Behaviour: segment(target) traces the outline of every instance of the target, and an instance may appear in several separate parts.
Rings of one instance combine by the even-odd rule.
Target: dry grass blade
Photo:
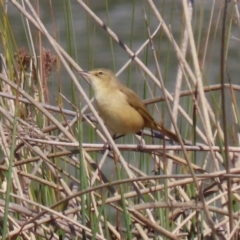
[[[24,0],[20,1],[10,0],[4,7],[0,4],[0,15],[1,49],[4,53],[0,55],[0,184],[0,239],[177,239],[239,239],[239,181],[240,167],[239,126],[239,96],[238,67],[233,53],[239,48],[236,34],[239,29],[239,7],[235,1],[225,2],[233,7],[227,7],[225,41],[222,51],[222,69],[227,77],[221,84],[214,82],[219,76],[220,63],[218,62],[220,47],[218,39],[223,30],[220,26],[223,8],[214,2],[194,1],[109,1],[58,1],[44,1],[39,4]],[[168,127],[173,126],[180,139],[185,140],[179,146],[160,134],[145,129],[135,135],[113,139],[93,104],[92,93],[84,79],[80,79],[79,72],[86,69],[108,66],[127,85],[138,94],[154,117]],[[226,97],[224,119],[220,106],[225,93]],[[18,20],[15,29],[11,9]],[[121,70],[116,72],[115,65]],[[52,18],[47,22],[48,14]]]

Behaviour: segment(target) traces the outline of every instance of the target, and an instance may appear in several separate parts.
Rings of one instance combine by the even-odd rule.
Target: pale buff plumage
[[[97,108],[101,117],[104,121],[107,126],[112,133],[125,134],[136,133],[145,127],[148,128],[159,131],[164,135],[165,135],[176,142],[178,142],[178,138],[175,133],[172,132],[165,128],[162,123],[155,121],[139,97],[131,90],[122,84],[110,70],[106,69],[96,69],[89,72],[82,72],[82,75],[86,76],[89,80],[94,90],[96,103]]]

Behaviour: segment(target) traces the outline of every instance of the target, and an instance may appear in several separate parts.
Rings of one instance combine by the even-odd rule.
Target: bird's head
[[[95,69],[88,72],[80,72],[84,77],[85,75],[93,86],[97,84],[97,85],[104,84],[104,85],[109,83],[115,76],[111,71],[107,69],[99,68],[100,69]]]

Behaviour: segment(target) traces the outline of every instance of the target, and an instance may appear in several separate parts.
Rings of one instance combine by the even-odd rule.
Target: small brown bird
[[[111,71],[107,69],[103,69],[99,68],[88,72],[79,72],[84,76],[88,78],[94,90],[95,94],[95,98],[97,109],[101,117],[104,121],[109,130],[116,134],[133,134],[138,132],[145,127],[154,130],[160,131],[164,135],[168,137],[175,142],[179,142],[177,135],[164,127],[162,123],[155,121],[142,101],[134,92],[122,84],[117,78]]]

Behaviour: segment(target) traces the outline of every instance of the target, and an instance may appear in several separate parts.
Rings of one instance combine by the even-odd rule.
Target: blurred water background
[[[71,1],[67,5],[65,1],[57,1],[41,0],[40,4],[36,2],[36,9],[39,14],[41,20],[49,32],[73,58],[77,61],[81,68],[88,70],[93,68],[102,67],[109,68],[116,72],[124,65],[129,58],[128,54],[114,41],[107,34],[85,11],[77,1]],[[84,1],[100,19],[115,32],[120,39],[134,52],[147,40],[148,36],[144,20],[142,8],[142,1],[130,0],[125,0],[105,1],[101,0],[95,1]],[[205,65],[201,66],[203,74],[204,82],[208,85],[219,83],[220,61],[221,16],[222,1],[208,1],[196,0],[193,6],[193,17],[192,24],[194,31],[200,64],[208,32],[211,13],[213,9],[212,21],[210,31],[210,37],[207,50]],[[174,91],[178,65],[178,60],[175,52],[169,41],[161,29],[154,39],[155,46],[167,90],[172,93]],[[175,39],[180,45],[184,26],[182,5],[181,1],[169,1],[159,0],[154,2],[162,15],[166,23],[170,28]],[[231,37],[229,43],[227,55],[227,67],[232,84],[239,83],[239,43],[240,35],[239,26],[233,21],[231,25]],[[133,62],[130,67],[119,76],[123,83],[128,85],[139,94],[142,99],[151,97],[150,91],[146,91],[145,78],[137,65]],[[52,76],[49,82],[50,98],[51,104],[56,104],[60,85],[62,94],[68,98],[71,94],[73,85],[69,76],[64,69],[60,67]],[[7,16],[9,17],[13,35],[18,48],[26,47],[29,50],[29,45],[20,13],[10,2],[7,6]],[[155,73],[156,69],[150,47],[148,46],[139,54],[139,58]],[[143,1],[152,33],[160,23],[155,16],[147,3]],[[30,24],[31,30],[35,37],[34,42],[38,47],[39,37],[39,32]],[[161,90],[154,88],[153,81],[148,81],[150,88],[154,90],[154,96],[162,96]],[[41,37],[42,47],[53,49],[45,37]],[[92,91],[84,80],[80,79],[81,83],[91,96]],[[229,14],[233,13],[234,5],[229,5]],[[64,102],[64,108],[71,108],[71,104]],[[188,49],[187,60],[191,62],[191,55]],[[0,46],[0,52],[4,51],[1,45]],[[72,25],[68,22],[72,17]],[[186,89],[185,82],[182,89]],[[68,17],[70,11],[72,16]]]

